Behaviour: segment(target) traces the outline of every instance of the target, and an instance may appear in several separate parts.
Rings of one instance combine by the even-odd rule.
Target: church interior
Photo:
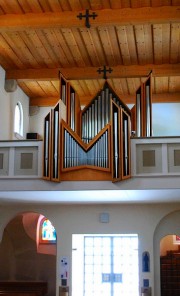
[[[8,1],[0,0],[0,296],[94,296],[98,295],[111,296],[176,296],[180,293],[180,149],[180,0],[18,0]]]

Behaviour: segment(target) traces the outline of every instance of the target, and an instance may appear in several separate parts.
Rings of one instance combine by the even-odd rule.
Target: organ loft
[[[60,98],[58,102],[45,117],[44,122],[44,146],[43,169],[43,179],[56,182],[67,181],[110,181],[114,182],[123,180],[131,177],[130,157],[131,153],[130,148],[130,140],[132,132],[138,137],[149,137],[152,135],[151,104],[151,73],[148,77],[145,82],[141,84],[136,93],[136,103],[131,110],[128,107],[118,96],[108,83],[106,79],[102,88],[84,109],[81,110],[79,99],[75,90],[62,74],[60,74]]]

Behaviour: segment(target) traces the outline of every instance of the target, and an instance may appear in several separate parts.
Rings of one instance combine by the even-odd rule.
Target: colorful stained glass
[[[42,240],[45,241],[56,241],[56,231],[54,227],[51,222],[47,219],[46,218],[43,222],[42,227]]]

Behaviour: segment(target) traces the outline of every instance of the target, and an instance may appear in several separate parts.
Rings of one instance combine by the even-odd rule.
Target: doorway
[[[72,296],[93,296],[97,295],[110,296],[139,296],[139,276],[138,253],[138,238],[137,234],[109,235],[103,235],[73,235],[73,244],[72,267]]]

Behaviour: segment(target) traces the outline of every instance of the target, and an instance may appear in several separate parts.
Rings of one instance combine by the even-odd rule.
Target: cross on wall
[[[85,18],[85,26],[88,28],[90,28],[90,24],[89,19],[90,17],[94,19],[98,16],[97,15],[94,11],[91,15],[89,12],[89,9],[86,9],[86,13],[83,15],[82,13],[78,13],[80,14],[76,16],[81,20],[83,19],[81,18]]]
[[[100,68],[96,71],[100,74],[103,73],[103,78],[106,79],[107,79],[107,77],[106,73],[109,72],[107,73],[112,73],[113,69],[109,67],[109,68],[108,70],[104,64],[103,69]]]

